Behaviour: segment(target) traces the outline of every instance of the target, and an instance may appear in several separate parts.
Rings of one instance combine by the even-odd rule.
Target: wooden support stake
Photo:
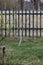
[[[5,54],[5,46],[0,46],[0,49],[2,49],[3,57],[2,65],[5,65],[5,60],[4,62]]]

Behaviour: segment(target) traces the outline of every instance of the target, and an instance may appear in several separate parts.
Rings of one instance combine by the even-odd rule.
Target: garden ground
[[[0,42],[0,46],[3,45],[7,46],[6,47],[6,49],[5,62],[6,62],[10,65],[43,65],[43,42],[22,42],[21,46],[19,48],[18,45],[18,41],[10,40],[4,40]],[[1,50],[0,53],[0,61],[2,61],[1,57],[2,55],[1,54]]]

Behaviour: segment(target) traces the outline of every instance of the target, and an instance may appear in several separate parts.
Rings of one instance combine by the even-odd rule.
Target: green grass
[[[6,47],[6,51],[5,62],[6,60],[8,64],[9,62],[9,65],[43,65],[43,42],[38,42],[40,43],[36,42],[22,42],[21,46],[19,48],[18,46],[18,42],[13,41],[9,40],[11,41],[6,40],[8,41],[2,41],[0,42],[0,46],[3,45],[7,46]],[[1,58],[1,54],[0,52],[0,56]]]

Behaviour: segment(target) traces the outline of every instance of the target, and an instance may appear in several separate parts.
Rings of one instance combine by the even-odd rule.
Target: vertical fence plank
[[[10,35],[10,8],[9,10],[9,37]]]
[[[25,36],[27,36],[27,29],[26,31],[27,25],[27,13],[26,15],[27,11],[25,9]]]
[[[33,12],[33,38],[34,36],[34,21],[35,23],[34,18],[34,9]]]
[[[17,35],[17,13],[16,15],[17,11],[15,9],[15,35]]]
[[[30,9],[29,11],[29,38],[30,36]]]
[[[22,38],[23,36],[23,9],[22,12],[22,22],[21,20],[22,24]]]
[[[41,10],[40,12],[40,38],[41,36]]]
[[[7,34],[6,31],[7,30],[6,27],[7,22],[6,21],[7,20],[6,15],[6,8],[5,10],[5,38]]]
[[[19,27],[19,9],[18,11],[18,36],[20,36],[20,35],[19,32],[20,34]]]
[[[3,36],[3,10],[1,10],[1,36]]]
[[[36,9],[36,37],[38,37],[38,11]]]
[[[13,10],[13,15],[12,13],[13,21],[13,38],[14,36],[14,7]]]

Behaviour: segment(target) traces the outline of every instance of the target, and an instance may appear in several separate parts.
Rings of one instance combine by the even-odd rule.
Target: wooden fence
[[[19,35],[24,36],[29,36],[27,37],[33,36],[31,37],[38,36],[36,37],[41,36],[39,37],[43,36],[43,11],[32,11],[34,10],[30,11],[31,10],[27,11],[28,10],[22,11],[24,10],[20,11],[17,11],[13,9],[12,10],[8,9],[10,10],[0,10],[0,36],[6,36],[4,37],[9,36],[14,36],[12,37],[17,36],[21,36]]]

